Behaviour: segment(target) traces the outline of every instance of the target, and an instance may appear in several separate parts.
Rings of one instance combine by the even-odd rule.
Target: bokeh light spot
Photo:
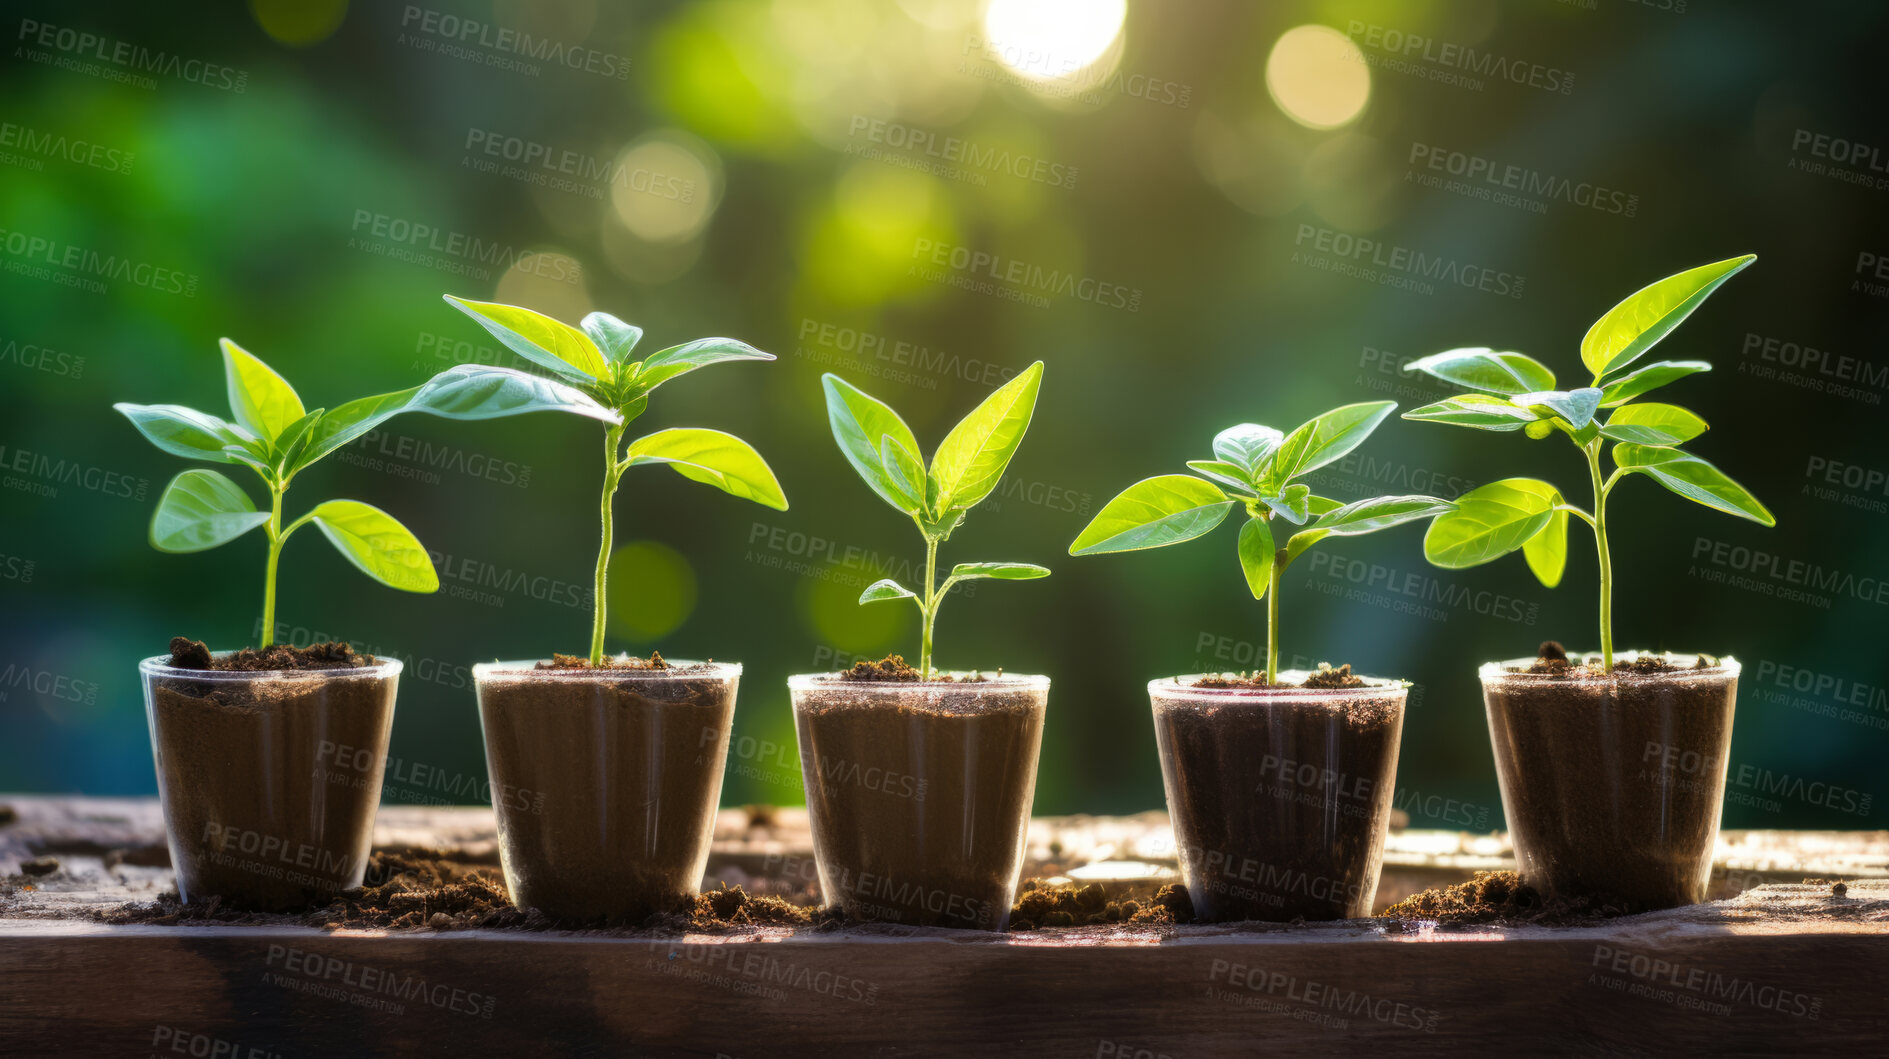
[[[906,603],[886,603],[858,604],[861,584],[843,579],[810,578],[801,583],[800,604],[821,644],[848,654],[880,654],[909,634],[915,626],[915,609]],[[916,651],[916,639],[910,649]]]
[[[1121,35],[1126,13],[1126,0],[988,0],[983,18],[988,47],[1000,62],[1025,78],[1042,81],[1069,77],[1103,60]]]
[[[348,5],[347,0],[250,0],[250,10],[258,25],[273,39],[281,43],[296,46],[313,45],[328,38],[338,29],[344,19]]]
[[[1281,36],[1270,53],[1266,68],[1266,83],[1273,100],[1286,115],[1301,124],[1316,129],[1334,129],[1354,120],[1363,110],[1372,90],[1369,70],[1362,52],[1346,35],[1328,26],[1312,24],[1293,28]]]
[[[654,540],[635,540],[612,552],[607,607],[611,631],[634,641],[650,642],[672,633],[692,614],[697,600],[697,580],[689,560],[675,549]]]
[[[568,322],[576,322],[592,309],[583,265],[570,255],[554,250],[535,250],[520,253],[499,280],[493,297],[502,303],[524,306]]]
[[[630,232],[646,242],[669,244],[684,242],[700,234],[718,205],[720,193],[718,169],[712,148],[692,137],[666,131],[643,137],[623,149],[610,170],[611,196],[615,218]]]

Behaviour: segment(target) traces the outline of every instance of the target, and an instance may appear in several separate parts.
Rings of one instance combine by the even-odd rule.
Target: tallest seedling
[[[1532,440],[1563,434],[1585,458],[1594,500],[1591,513],[1565,501],[1556,487],[1537,479],[1513,478],[1488,483],[1461,497],[1457,510],[1436,519],[1425,538],[1425,556],[1438,567],[1475,567],[1518,549],[1545,587],[1556,587],[1564,571],[1569,516],[1588,522],[1595,536],[1599,569],[1599,627],[1603,668],[1613,668],[1612,603],[1613,576],[1606,506],[1613,489],[1628,475],[1643,474],[1688,500],[1768,526],[1776,524],[1772,514],[1744,488],[1709,463],[1681,449],[1708,428],[1697,414],[1676,405],[1634,401],[1645,393],[1693,373],[1710,370],[1710,364],[1698,360],[1660,361],[1634,367],[1636,361],[1689,316],[1721,284],[1755,260],[1753,254],[1692,268],[1649,285],[1623,300],[1592,325],[1581,343],[1581,358],[1593,377],[1588,386],[1560,391],[1549,368],[1520,353],[1468,347],[1421,358],[1408,367],[1476,392],[1452,397],[1408,412],[1404,417],[1499,432],[1523,431]],[[1613,471],[1603,477],[1602,448],[1611,442]]]
[[[595,569],[593,630],[588,660],[594,668],[604,664],[608,564],[613,546],[613,501],[623,475],[633,467],[665,462],[680,475],[777,510],[787,510],[787,500],[769,466],[748,443],[728,433],[703,428],[670,428],[623,443],[626,426],[647,408],[649,393],[661,384],[697,368],[728,361],[776,359],[772,355],[732,338],[709,337],[662,349],[638,361],[631,358],[644,330],[603,312],[589,313],[577,328],[523,307],[471,301],[447,295],[446,300],[484,326],[497,340],[521,356],[556,373],[563,380],[621,417],[607,425],[600,510],[601,540]]]

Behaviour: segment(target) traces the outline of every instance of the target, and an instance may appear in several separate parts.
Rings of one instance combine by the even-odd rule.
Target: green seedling
[[[919,673],[924,681],[932,679],[933,632],[937,612],[946,594],[959,582],[980,579],[1024,580],[1049,576],[1049,569],[1033,564],[997,562],[958,563],[941,584],[936,581],[937,547],[961,524],[967,512],[995,490],[1032,419],[1043,370],[1040,360],[997,390],[954,427],[936,449],[927,468],[912,431],[893,409],[830,373],[823,376],[829,422],[839,448],[866,484],[891,506],[912,518],[926,542],[926,569],[922,592],[915,592],[890,579],[882,579],[863,591],[859,603],[910,598],[920,611],[922,626]]]
[[[1591,513],[1567,502],[1553,485],[1533,478],[1510,478],[1485,484],[1461,497],[1457,510],[1435,520],[1425,538],[1425,557],[1445,568],[1473,567],[1520,549],[1529,567],[1546,587],[1556,587],[1565,569],[1569,516],[1581,519],[1593,529],[1599,565],[1599,627],[1603,666],[1613,666],[1612,604],[1613,582],[1606,504],[1614,488],[1626,477],[1641,473],[1688,500],[1771,527],[1776,519],[1747,490],[1711,464],[1679,448],[1708,429],[1704,419],[1680,406],[1635,400],[1658,387],[1711,367],[1699,360],[1662,361],[1635,366],[1637,360],[1688,317],[1722,283],[1756,259],[1747,255],[1697,267],[1650,284],[1619,303],[1592,325],[1581,342],[1581,359],[1593,376],[1588,386],[1560,391],[1549,368],[1520,353],[1478,348],[1452,350],[1416,360],[1408,367],[1476,392],[1454,396],[1406,413],[1404,417],[1498,432],[1520,431],[1536,441],[1558,433],[1566,437],[1585,459],[1594,499]],[[1610,443],[1613,471],[1603,478],[1602,453]]]
[[[1361,535],[1449,512],[1456,506],[1449,501],[1422,495],[1386,496],[1344,503],[1312,494],[1310,486],[1297,480],[1347,455],[1360,445],[1396,407],[1393,401],[1346,405],[1316,416],[1288,434],[1250,422],[1225,429],[1213,440],[1214,459],[1188,461],[1187,466],[1203,477],[1164,474],[1134,484],[1106,504],[1070,546],[1071,556],[1140,550],[1185,542],[1212,531],[1238,506],[1247,516],[1238,536],[1237,553],[1244,579],[1254,599],[1268,600],[1265,681],[1277,682],[1279,649],[1279,587],[1286,568],[1309,548],[1328,537]]]
[[[770,354],[731,338],[705,338],[662,349],[638,361],[631,358],[644,330],[603,312],[589,313],[577,328],[523,307],[466,300],[447,295],[445,300],[477,321],[507,348],[557,374],[562,380],[609,411],[605,440],[604,478],[600,506],[601,542],[595,568],[593,625],[589,659],[594,667],[604,662],[608,564],[613,546],[613,501],[623,475],[633,467],[665,463],[682,476],[777,510],[787,510],[788,502],[767,462],[745,441],[725,432],[698,428],[669,428],[623,443],[626,425],[647,409],[650,392],[663,383],[703,366],[731,361],[776,359]]]
[[[257,358],[226,338],[221,341],[232,421],[179,405],[114,404],[149,441],[163,451],[189,459],[248,466],[262,478],[270,497],[270,510],[262,512],[236,483],[215,470],[192,469],[179,474],[164,488],[150,526],[150,543],[159,551],[185,553],[214,548],[261,526],[268,537],[260,647],[273,644],[277,573],[282,546],[296,530],[313,523],[358,569],[387,586],[413,592],[436,592],[439,583],[427,551],[406,527],[379,508],[355,500],[327,500],[284,526],[283,499],[295,475],[401,412],[422,412],[453,419],[480,420],[543,410],[563,410],[615,422],[618,415],[570,387],[509,369],[469,365],[454,367],[411,389],[349,401],[335,408],[307,411],[292,386]]]

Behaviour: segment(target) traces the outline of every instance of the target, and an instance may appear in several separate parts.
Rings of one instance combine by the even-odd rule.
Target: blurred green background
[[[1774,508],[1775,531],[1713,513],[1636,478],[1614,495],[1618,642],[1744,659],[1726,825],[1873,828],[1889,714],[1885,394],[1889,157],[1878,70],[1889,10],[1877,5],[1698,2],[1202,3],[1089,0],[710,0],[698,3],[253,1],[184,17],[159,5],[70,5],[12,4],[0,82],[0,790],[146,795],[155,789],[135,663],[183,633],[222,649],[256,641],[263,538],[188,557],[152,552],[144,538],[157,493],[186,464],[143,443],[111,402],[179,403],[226,412],[216,339],[227,334],[284,373],[312,408],[412,385],[455,362],[510,360],[441,293],[522,303],[573,321],[595,307],[642,325],[657,346],[725,333],[778,353],[779,363],[718,367],[664,387],[638,427],[711,426],[741,433],[769,458],[793,505],[779,515],[655,469],[633,472],[620,495],[610,647],[746,663],[725,803],[802,801],[784,678],[917,644],[910,608],[853,605],[862,586],[923,559],[915,532],[853,476],[827,434],[818,377],[831,369],[895,405],[929,447],[986,392],[1038,357],[1049,364],[1035,423],[1001,490],[944,547],[942,559],[1030,561],[1056,570],[1046,582],[980,586],[942,609],[940,663],[1050,673],[1055,680],[1037,795],[1039,813],[1139,811],[1162,803],[1144,683],[1162,674],[1251,667],[1264,616],[1239,581],[1231,527],[1184,548],[1071,560],[1067,542],[1117,489],[1206,454],[1215,431],[1242,420],[1289,428],[1338,403],[1390,398],[1409,408],[1442,395],[1397,369],[1408,358],[1464,344],[1523,350],[1574,379],[1580,335],[1613,302],[1661,275],[1749,250],[1760,257],[1658,351],[1717,365],[1665,391],[1717,427],[1694,445]],[[312,533],[285,551],[279,611],[293,641],[332,636],[405,659],[387,800],[477,802],[485,773],[469,665],[585,649],[600,467],[596,423],[543,414],[481,425],[405,416],[296,479],[288,512],[343,495],[388,508],[435,550],[443,592],[407,596],[369,583]],[[1496,828],[1501,814],[1474,669],[1552,638],[1594,646],[1594,550],[1577,536],[1563,586],[1543,590],[1516,556],[1473,571],[1434,571],[1408,529],[1326,545],[1288,578],[1282,646],[1299,664],[1326,659],[1420,684],[1406,723],[1397,797],[1419,826]],[[1500,476],[1539,473],[1581,496],[1583,468],[1568,446],[1394,420],[1320,483],[1331,496],[1460,491]]]

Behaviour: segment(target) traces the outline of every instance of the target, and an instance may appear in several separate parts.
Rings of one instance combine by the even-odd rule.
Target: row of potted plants
[[[1550,369],[1521,353],[1459,348],[1410,365],[1466,392],[1406,413],[1403,418],[1569,441],[1583,455],[1594,499],[1585,510],[1534,478],[1493,481],[1454,499],[1387,495],[1343,504],[1314,494],[1305,477],[1357,449],[1396,409],[1391,401],[1344,405],[1286,432],[1248,423],[1218,433],[1209,458],[1132,485],[1105,505],[1069,546],[1072,556],[1131,551],[1191,541],[1238,512],[1237,560],[1251,595],[1267,603],[1265,668],[1250,673],[1185,675],[1150,682],[1149,693],[1179,863],[1200,919],[1332,919],[1370,914],[1388,825],[1408,681],[1358,676],[1348,666],[1279,670],[1280,598],[1285,569],[1320,541],[1427,521],[1423,553],[1439,567],[1468,568],[1519,550],[1544,586],[1561,581],[1571,519],[1593,530],[1600,569],[1599,652],[1575,657],[1547,643],[1537,657],[1489,664],[1480,671],[1504,806],[1523,879],[1544,891],[1638,910],[1701,900],[1718,826],[1739,664],[1729,657],[1614,651],[1607,498],[1635,473],[1704,505],[1771,526],[1770,512],[1733,480],[1682,448],[1706,429],[1695,413],[1638,398],[1709,364],[1640,359],[1751,256],[1694,268],[1641,289],[1597,320],[1580,345],[1589,385],[1560,390]],[[260,646],[216,654],[184,637],[140,668],[179,894],[263,909],[307,908],[362,882],[401,666],[333,643],[297,648],[273,643],[276,570],[286,539],[311,523],[362,572],[395,589],[430,593],[439,585],[424,546],[391,515],[356,500],[327,500],[285,523],[283,499],[298,472],[404,411],[471,420],[555,410],[597,419],[606,434],[589,653],[474,666],[503,870],[513,901],[570,922],[639,922],[697,889],[710,848],[741,666],[607,655],[604,625],[615,494],[625,472],[648,463],[778,510],[788,503],[768,464],[747,442],[718,430],[674,427],[624,441],[657,386],[704,365],[773,357],[735,339],[705,338],[635,358],[642,330],[599,312],[573,327],[527,309],[447,298],[547,376],[485,365],[456,367],[410,389],[308,412],[288,382],[232,342],[222,342],[232,419],[173,405],[116,405],[159,449],[191,459],[250,467],[270,494],[267,512],[217,470],[185,470],[162,493],[150,528],[153,547],[178,553],[209,549],[261,528],[267,539]],[[859,602],[910,601],[921,617],[917,666],[900,657],[788,680],[824,897],[855,919],[1002,929],[1020,874],[1050,679],[933,666],[934,623],[946,594],[965,581],[1042,579],[1049,569],[1017,562],[958,562],[940,577],[938,549],[1000,481],[1031,421],[1044,369],[1040,361],[994,392],[950,431],[926,462],[913,432],[892,408],[830,373],[823,378],[830,429],[844,457],[877,496],[912,520],[926,546],[922,584],[873,583]]]

